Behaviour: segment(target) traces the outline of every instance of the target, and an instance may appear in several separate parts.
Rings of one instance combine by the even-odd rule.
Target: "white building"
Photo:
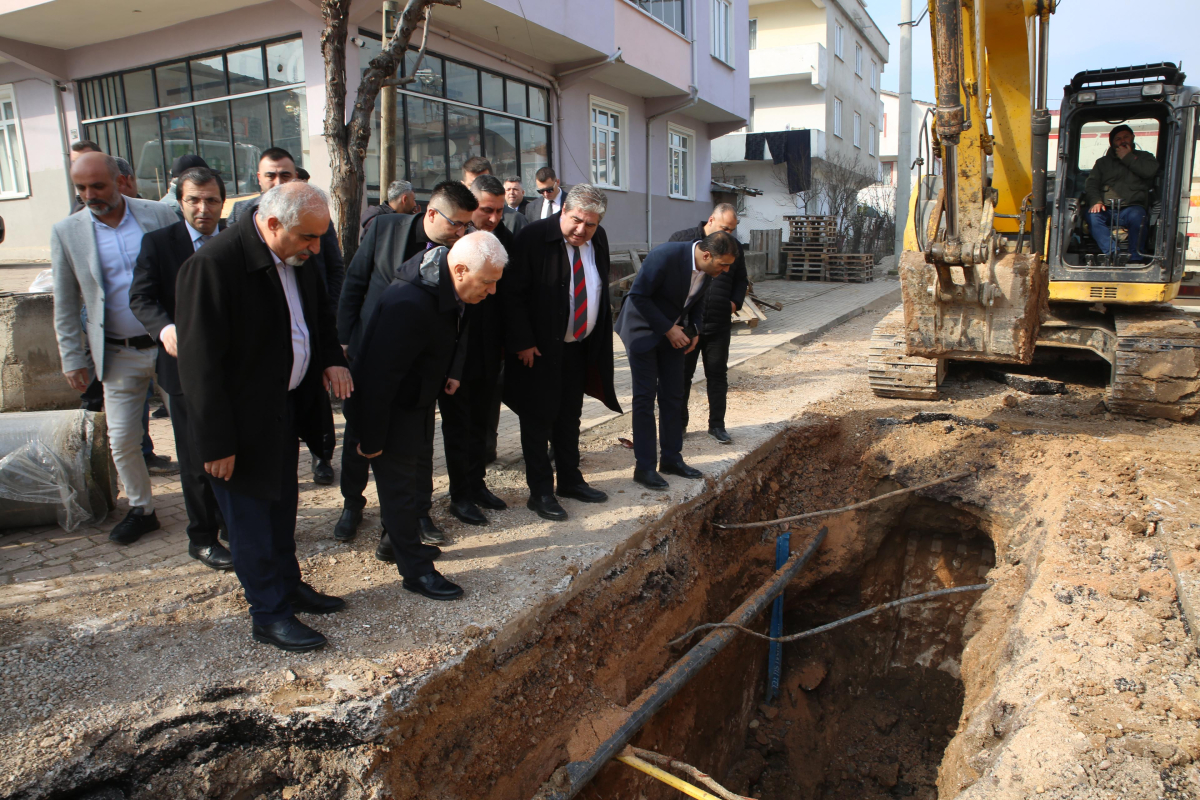
[[[900,99],[898,93],[885,90],[881,92],[883,112],[880,124],[879,158],[880,166],[879,182],[865,189],[860,196],[863,202],[890,213],[893,207],[895,196],[895,187],[901,166],[897,163],[899,148]],[[920,132],[927,111],[934,111],[936,104],[913,99],[911,128],[912,154],[908,167],[910,171],[909,187],[915,186],[917,168],[913,167],[913,162],[920,156],[924,157],[924,149],[921,145]],[[936,164],[930,164],[930,158],[921,167],[922,174],[928,174],[932,168],[935,173],[941,168]],[[928,127],[930,138],[933,130],[933,119],[930,115]]]
[[[787,190],[784,167],[773,165],[768,151],[764,161],[746,161],[746,138],[749,133],[810,129],[813,175],[836,165],[870,177],[879,175],[879,143],[883,110],[880,87],[881,76],[888,59],[889,42],[871,18],[862,0],[749,0],[750,124],[742,131],[723,136],[712,142],[713,179],[761,189],[763,196],[746,198],[740,234],[746,238],[750,229],[782,228],[784,215],[826,212],[812,192],[792,196]]]

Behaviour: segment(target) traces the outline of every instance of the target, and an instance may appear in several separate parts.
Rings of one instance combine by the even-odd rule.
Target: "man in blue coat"
[[[634,481],[650,489],[666,489],[668,484],[659,471],[695,480],[703,473],[685,464],[681,456],[683,429],[682,417],[685,355],[697,345],[703,317],[702,297],[709,280],[728,271],[740,252],[737,240],[726,231],[717,231],[696,242],[672,242],[656,247],[642,264],[614,326],[626,347],[633,384],[632,418],[636,464]],[[659,433],[662,448],[658,471],[654,470],[658,448],[655,433],[654,410],[656,395],[661,414]]]

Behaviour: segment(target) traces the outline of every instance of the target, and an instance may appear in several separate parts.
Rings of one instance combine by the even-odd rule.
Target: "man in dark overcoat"
[[[588,485],[580,471],[579,434],[584,394],[597,398],[615,413],[621,413],[613,383],[612,322],[609,297],[609,253],[607,236],[600,223],[606,211],[606,194],[589,184],[579,184],[568,192],[561,212],[527,225],[516,238],[514,254],[501,295],[505,319],[505,402],[520,416],[522,448],[530,493],[527,506],[544,519],[562,520],[568,517],[555,495],[555,469],[557,473],[557,495],[591,503],[605,502],[607,494]],[[555,468],[551,467],[547,444],[554,447]]]
[[[436,600],[450,600],[462,595],[462,588],[438,574],[432,562],[441,554],[437,547],[421,541],[418,519],[425,511],[432,468],[435,404],[443,389],[464,326],[463,311],[494,293],[508,256],[494,235],[477,231],[459,239],[450,251],[441,246],[416,255],[402,266],[401,273],[414,266],[418,272],[413,280],[397,280],[384,292],[364,334],[353,368],[358,390],[349,405],[360,422],[360,454],[369,459],[375,475],[384,525],[405,589]]]
[[[465,234],[477,201],[470,190],[457,181],[443,181],[434,187],[424,212],[420,215],[392,214],[381,217],[370,226],[347,270],[337,308],[337,323],[339,339],[351,364],[356,358],[364,331],[383,293],[395,280],[400,267],[415,255],[438,246],[451,246]],[[369,464],[357,454],[357,426],[352,412],[347,415],[343,436],[341,487],[344,505],[342,514],[334,529],[334,537],[342,542],[353,539],[362,520]],[[444,536],[429,517],[428,506],[420,522],[423,540],[434,545],[445,542]]]
[[[321,594],[303,582],[296,554],[295,531],[298,490],[298,440],[313,441],[323,433],[321,394],[332,388],[338,398],[349,397],[353,385],[337,338],[332,309],[319,273],[309,262],[329,225],[328,200],[322,191],[300,181],[274,187],[263,195],[257,208],[218,236],[184,263],[177,278],[176,317],[180,376],[202,460],[228,529],[233,565],[251,609],[253,639],[287,650],[305,652],[325,645],[325,637],[297,619],[295,613],[328,613],[344,607],[344,600]]]

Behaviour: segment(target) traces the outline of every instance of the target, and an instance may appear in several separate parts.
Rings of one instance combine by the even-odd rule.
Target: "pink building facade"
[[[605,227],[615,248],[661,243],[676,229],[694,225],[709,212],[710,140],[743,126],[748,112],[747,0],[463,0],[462,8],[435,7],[424,62],[414,81],[397,90],[398,177],[413,181],[419,197],[441,178],[458,178],[463,160],[480,154],[492,159],[499,177],[519,175],[532,195],[534,171],[550,164],[567,185],[588,181],[605,187],[610,201]],[[196,151],[223,174],[230,196],[257,192],[254,175],[258,154],[270,146],[284,146],[311,174],[314,185],[328,186],[330,175],[324,136],[325,94],[319,2],[307,0],[216,0],[202,5],[143,3],[138,0],[0,0],[0,214],[8,227],[0,262],[47,259],[50,226],[69,212],[74,198],[66,168],[70,144],[88,138],[132,162],[142,197],[162,197],[173,158]],[[354,34],[348,50],[347,69],[351,103],[360,71],[382,44],[382,3],[362,1],[351,7]],[[379,197],[376,141],[367,165],[368,203]]]

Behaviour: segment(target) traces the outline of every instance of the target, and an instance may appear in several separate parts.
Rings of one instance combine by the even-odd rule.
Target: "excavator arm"
[[[913,231],[919,250],[905,252],[901,258],[906,350],[910,356],[1029,364],[1047,301],[1048,272],[1043,258],[1046,218],[1046,178],[1050,116],[1046,106],[1046,70],[1049,16],[1056,0],[929,0],[937,94],[934,145],[942,160],[942,188],[924,230]]]

